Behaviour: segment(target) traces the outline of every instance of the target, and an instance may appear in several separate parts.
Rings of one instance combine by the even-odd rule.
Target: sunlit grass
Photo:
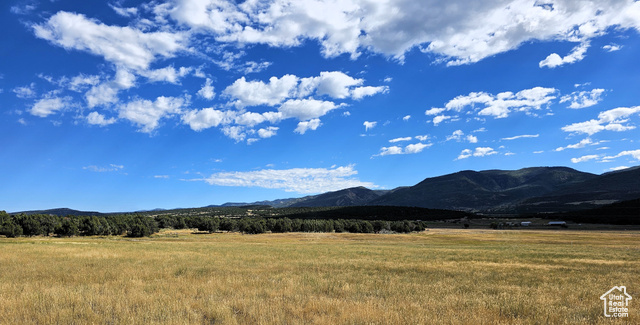
[[[432,230],[419,234],[399,235],[347,234],[310,234],[304,233],[249,235],[231,234],[193,235],[187,232],[168,231],[147,239],[108,238],[34,238],[0,239],[0,324],[86,323],[259,324],[381,324],[454,323],[481,324],[616,323],[604,317],[600,295],[615,285],[626,285],[628,293],[634,297],[630,304],[630,323],[638,320],[640,284],[640,232],[626,232],[448,230]]]

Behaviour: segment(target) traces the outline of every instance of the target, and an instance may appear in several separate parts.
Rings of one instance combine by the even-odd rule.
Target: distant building
[[[533,222],[527,221],[523,221],[522,223],[521,221],[521,226],[526,227],[530,226],[532,223]]]
[[[566,222],[564,221],[551,221],[546,225],[551,226],[566,226]]]

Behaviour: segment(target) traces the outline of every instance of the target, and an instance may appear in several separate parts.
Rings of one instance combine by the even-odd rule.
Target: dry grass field
[[[164,231],[150,238],[136,239],[118,237],[62,238],[0,238],[0,324],[369,324],[608,324],[640,322],[640,232],[595,232],[567,230],[559,231],[431,229],[420,234],[398,235],[301,233],[248,235],[227,233],[198,235],[187,232]],[[625,285],[632,296],[629,319],[605,319],[600,295],[616,285]]]

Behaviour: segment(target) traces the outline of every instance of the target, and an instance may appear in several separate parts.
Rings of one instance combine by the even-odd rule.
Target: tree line
[[[140,215],[78,216],[61,216],[38,214],[28,215],[24,214],[10,215],[4,211],[0,211],[0,234],[7,237],[30,236],[57,236],[61,237],[80,236],[121,236],[138,237],[149,236],[157,232],[162,228],[181,229],[195,229],[199,231],[212,233],[220,231],[239,232],[247,234],[297,232],[331,232],[376,233],[386,232],[405,233],[426,230],[426,222],[409,220],[397,221],[350,219],[304,219],[248,217],[236,218],[231,218],[212,216],[186,216],[164,215],[152,217]]]
[[[131,237],[138,237],[149,236],[159,230],[157,222],[151,218],[139,215],[117,215],[105,217],[93,216],[60,216],[40,214],[36,214],[28,215],[24,214],[10,215],[4,211],[0,211],[0,234],[8,237],[50,235],[63,237],[78,236],[94,236],[123,235]]]

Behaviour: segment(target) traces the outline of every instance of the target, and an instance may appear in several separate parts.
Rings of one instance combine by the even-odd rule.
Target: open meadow
[[[122,237],[22,238],[0,238],[0,324],[78,324],[93,323],[118,324],[478,324],[603,324],[640,322],[640,232],[553,230],[487,230],[431,229],[421,233],[401,234],[298,233],[245,235],[235,233],[193,234],[189,231],[164,230],[150,238],[135,239]],[[615,320],[603,317],[603,302],[598,298],[614,286],[626,286],[631,297],[628,318]]]

